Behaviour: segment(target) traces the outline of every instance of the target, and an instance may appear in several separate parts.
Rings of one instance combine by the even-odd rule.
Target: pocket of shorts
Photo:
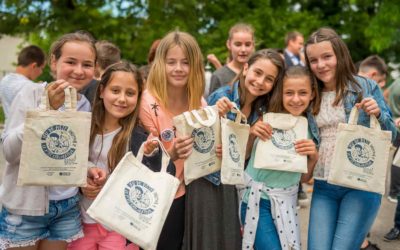
[[[23,220],[23,219],[22,215],[18,215],[12,214],[7,211],[6,210],[4,217],[4,222],[5,226],[4,230],[5,230],[10,233],[14,233],[18,227],[22,224]]]

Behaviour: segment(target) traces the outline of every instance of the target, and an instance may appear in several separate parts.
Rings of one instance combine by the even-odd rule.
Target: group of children
[[[396,129],[378,86],[371,80],[357,76],[347,46],[331,28],[320,28],[310,36],[305,46],[305,56],[307,68],[295,67],[286,70],[283,57],[273,49],[262,49],[254,53],[254,34],[242,28],[231,33],[228,42],[237,34],[242,42],[232,43],[238,48],[232,55],[232,61],[238,72],[232,83],[213,92],[206,101],[203,97],[204,87],[204,70],[202,53],[195,39],[187,33],[176,31],[167,34],[159,43],[147,78],[145,90],[137,67],[125,61],[116,63],[104,69],[91,104],[83,94],[78,97],[78,110],[92,112],[88,175],[88,186],[79,190],[74,187],[37,187],[16,185],[23,135],[24,113],[38,106],[43,91],[48,91],[51,108],[63,111],[64,88],[71,86],[81,91],[93,80],[97,55],[93,39],[83,32],[65,34],[51,46],[49,65],[56,80],[49,84],[32,84],[21,90],[13,102],[3,137],[6,165],[0,197],[3,205],[0,215],[0,249],[125,249],[126,241],[123,236],[106,228],[88,216],[86,211],[118,163],[128,150],[136,154],[141,144],[145,142],[145,154],[157,158],[156,145],[150,138],[158,137],[166,148],[171,158],[167,171],[182,181],[161,232],[157,249],[301,249],[295,199],[299,180],[306,181],[314,175],[315,180],[308,236],[308,249],[359,249],[375,218],[380,205],[381,195],[334,185],[327,183],[338,122],[347,122],[351,108],[355,106],[360,109],[360,124],[368,126],[368,115],[376,115],[383,130],[391,130],[395,139]],[[215,104],[221,116],[227,114],[231,120],[233,103],[245,114],[251,127],[246,152],[247,189],[239,198],[235,186],[221,184],[218,172],[194,181],[186,187],[183,182],[183,163],[193,150],[193,137],[176,137],[172,121],[173,117],[187,111]],[[254,168],[255,149],[259,140],[266,141],[272,137],[272,127],[261,118],[265,112],[287,113],[297,116],[306,116],[309,123],[309,139],[297,141],[295,147],[297,153],[308,157],[308,174],[258,169]],[[156,159],[144,162],[153,170],[158,172],[160,167]]]

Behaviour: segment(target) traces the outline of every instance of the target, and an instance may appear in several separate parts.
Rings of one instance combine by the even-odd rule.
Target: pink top
[[[148,90],[145,90],[142,95],[140,107],[139,118],[142,124],[147,131],[150,131],[154,127],[159,134],[161,142],[163,143],[164,147],[168,150],[172,147],[175,140],[175,129],[173,125],[173,119],[174,115],[164,108],[160,104],[155,98],[155,97],[150,94]],[[185,194],[185,189],[183,179],[183,172],[184,160],[175,160],[174,163],[176,168],[176,172],[175,176],[180,180],[180,186],[175,197],[176,198],[180,197]],[[202,98],[201,102],[203,107],[207,105],[206,101]]]

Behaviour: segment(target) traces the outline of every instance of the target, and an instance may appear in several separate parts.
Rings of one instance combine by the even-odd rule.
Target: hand
[[[147,155],[151,155],[154,151],[157,147],[158,149],[159,143],[153,138],[158,138],[158,133],[156,129],[155,128],[151,128],[151,133],[148,138],[144,145],[144,154]]]
[[[396,118],[394,122],[396,127],[399,127],[400,125],[400,118],[397,118],[397,120]]]
[[[376,101],[372,98],[368,97],[369,98],[364,98],[360,103],[356,103],[355,105],[358,109],[362,109],[369,115],[373,115],[377,118],[380,114],[380,109]]]
[[[168,152],[172,160],[174,161],[178,159],[187,159],[191,153],[192,152],[193,144],[194,139],[192,137],[188,136],[183,136],[185,137],[180,137],[176,138],[176,139],[173,146]]]
[[[223,97],[219,99],[216,104],[220,116],[223,116],[231,110],[234,106],[234,105],[227,97]]]
[[[64,89],[68,87],[70,84],[64,80],[61,79],[53,82],[49,84],[47,88],[49,99],[49,103],[52,108],[56,110],[58,109],[64,104],[65,100],[65,96]]]
[[[81,187],[81,190],[84,196],[89,199],[95,199],[99,192],[101,191],[102,187],[102,186],[95,184],[94,181],[89,178],[87,180],[87,186],[85,187]]]
[[[222,144],[218,144],[217,146],[216,144],[216,156],[220,159],[222,159]]]
[[[222,65],[218,59],[214,54],[211,54],[207,55],[207,59],[216,69],[220,69],[218,68],[222,67]]]
[[[100,168],[96,167],[93,167],[88,169],[88,179],[90,179],[90,183],[93,183],[94,185],[103,186],[105,183],[107,179],[107,175],[106,171]]]
[[[272,136],[273,130],[270,124],[263,122],[261,119],[251,126],[250,130],[250,134],[254,136],[258,137],[262,140],[265,141],[271,138]]]
[[[308,156],[310,160],[316,161],[318,158],[318,151],[317,151],[315,143],[310,139],[302,139],[295,142],[295,149],[298,154],[302,155],[306,155]]]

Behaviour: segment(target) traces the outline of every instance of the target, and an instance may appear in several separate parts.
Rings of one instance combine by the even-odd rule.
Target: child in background
[[[316,114],[308,113],[309,124],[314,141],[319,142],[319,158],[314,171],[314,187],[311,204],[308,238],[308,249],[359,249],[368,231],[371,227],[379,209],[381,201],[381,195],[379,194],[331,184],[327,182],[335,145],[338,123],[347,123],[351,110],[355,105],[359,110],[359,125],[369,127],[370,114],[376,116],[382,129],[392,131],[392,142],[396,137],[396,129],[379,87],[374,81],[363,77],[358,77],[347,46],[336,32],[329,28],[320,28],[310,36],[305,45],[306,62],[318,84],[318,91],[321,97],[316,103]]]
[[[175,129],[172,122],[173,117],[187,111],[200,108],[207,105],[202,96],[204,89],[204,73],[203,58],[199,47],[195,39],[187,33],[175,31],[168,34],[162,39],[156,51],[155,58],[151,67],[147,82],[147,88],[143,94],[139,118],[146,130],[159,137],[174,162],[175,166],[167,168],[167,171],[178,178],[181,182],[173,203],[167,217],[159,239],[157,249],[166,249],[170,250],[181,249],[184,230],[185,198],[185,187],[183,183],[183,166],[184,160],[190,155],[193,145],[193,140],[190,136],[184,137],[175,137]]]
[[[232,185],[221,185],[219,172],[203,178],[197,179],[187,186],[187,215],[185,233],[184,249],[198,250],[203,249],[241,249],[241,244],[240,223],[238,215],[238,202],[236,188]],[[252,125],[250,133],[254,136],[267,129],[265,124],[257,121],[260,115],[264,112],[275,84],[282,79],[284,71],[284,63],[282,58],[275,51],[267,49],[258,51],[251,56],[248,62],[244,66],[242,71],[236,78],[232,86],[225,86],[219,89],[209,96],[208,101],[209,105],[217,104],[218,109],[221,116],[227,113],[229,119],[234,120],[235,116],[229,112],[233,106],[232,102],[236,104],[241,111],[247,118],[248,122]]]
[[[99,80],[100,80],[102,75],[108,66],[121,61],[121,53],[119,48],[114,44],[106,40],[96,41],[95,46],[97,54],[95,70],[95,78],[80,92],[89,100],[90,104],[92,104],[95,96]]]
[[[241,216],[244,226],[243,250],[247,247],[252,248],[254,243],[254,249],[301,249],[300,238],[300,228],[298,224],[296,206],[298,187],[299,181],[305,182],[311,178],[313,170],[318,158],[318,153],[314,142],[310,139],[304,139],[297,141],[294,146],[297,153],[301,155],[308,155],[308,173],[304,174],[284,171],[261,169],[254,168],[255,149],[259,140],[257,139],[254,144],[252,154],[246,172],[251,179],[250,189],[247,189],[244,194],[241,206]],[[317,87],[306,68],[299,66],[292,66],[286,72],[282,83],[278,83],[275,89],[269,105],[269,112],[280,113],[289,113],[295,116],[299,116],[304,115],[312,100],[316,97],[317,91]],[[253,218],[258,217],[254,214],[259,214],[258,220]],[[259,196],[256,192],[260,192]]]
[[[91,128],[89,162],[111,174],[128,149],[130,148],[135,156],[142,144],[148,138],[143,128],[139,127],[137,122],[138,118],[138,111],[137,107],[140,102],[142,90],[142,80],[137,68],[133,65],[124,61],[110,66],[103,74],[96,92],[92,110],[92,121]],[[106,230],[103,226],[92,219],[86,212],[103,185],[90,182],[88,187],[82,188],[83,197],[80,203],[83,223],[84,237],[69,244],[68,249],[72,250],[89,249],[125,249],[126,240],[123,236],[113,231]],[[145,154],[150,154],[157,145],[148,141],[145,145]]]
[[[6,161],[6,166],[0,195],[3,207],[0,216],[0,246],[5,248],[38,249],[42,250],[59,249],[66,249],[67,243],[83,236],[80,219],[80,213],[78,204],[79,198],[77,187],[16,186],[22,143],[25,113],[38,107],[45,88],[45,84],[36,84],[32,83],[24,87],[15,98],[11,107],[10,118],[6,126],[3,141],[4,154]],[[56,80],[48,86],[50,103],[54,109],[58,109],[64,102],[64,88],[71,86],[79,91],[93,79],[96,56],[96,52],[92,38],[83,33],[72,33],[64,35],[52,44],[50,52],[50,68]],[[99,184],[105,181],[105,172],[97,168],[90,168],[88,176]],[[90,104],[84,96],[78,94],[77,110],[90,112]]]
[[[236,75],[241,71],[244,64],[248,61],[250,56],[254,52],[255,46],[254,30],[250,25],[242,23],[238,23],[231,27],[226,45],[229,51],[231,59],[228,63],[219,69],[214,72],[211,78],[209,94],[213,93],[215,90],[223,86],[231,84]]]

